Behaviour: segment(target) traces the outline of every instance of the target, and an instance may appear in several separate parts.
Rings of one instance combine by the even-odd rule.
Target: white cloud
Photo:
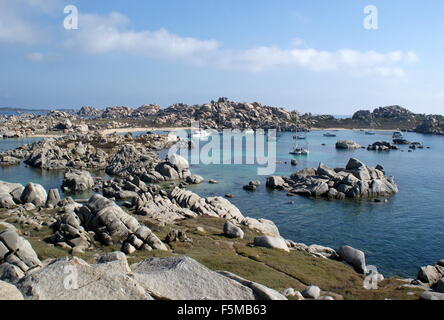
[[[156,31],[143,31],[139,32],[131,30],[127,30],[126,27],[129,23],[129,18],[115,11],[104,17],[90,14],[79,16],[79,30],[73,31],[69,31],[68,34],[73,34],[74,38],[67,42],[67,46],[77,46],[81,49],[86,52],[97,54],[112,52],[118,52],[173,59],[185,59],[199,63],[206,53],[210,53],[216,51],[220,46],[217,41],[209,40],[201,40],[189,37],[181,37],[171,33],[164,29]]]
[[[137,31],[129,29],[130,19],[126,16],[117,12],[113,12],[105,16],[91,14],[81,15],[79,19],[79,30],[71,31],[66,34],[74,36],[67,41],[68,46],[80,48],[84,52],[96,54],[102,54],[116,52],[173,60],[177,60],[189,63],[212,66],[228,69],[262,72],[277,69],[298,69],[319,72],[335,71],[348,72],[354,75],[365,75],[385,77],[402,77],[406,75],[405,68],[418,62],[418,56],[412,51],[407,52],[397,51],[385,53],[374,51],[360,51],[349,49],[343,49],[335,51],[324,51],[313,48],[298,48],[303,42],[299,39],[292,44],[297,46],[291,49],[284,49],[272,46],[257,47],[245,50],[239,50],[224,48],[217,40],[204,40],[188,37],[182,37],[163,29],[155,31]]]
[[[46,36],[41,27],[31,21],[31,17],[37,14],[43,13],[47,14],[59,5],[59,0],[0,0],[0,42],[12,43],[33,44],[42,41]]]
[[[26,56],[28,60],[35,62],[41,62],[45,59],[45,55],[43,53],[37,52],[32,52],[34,53],[30,53]]]

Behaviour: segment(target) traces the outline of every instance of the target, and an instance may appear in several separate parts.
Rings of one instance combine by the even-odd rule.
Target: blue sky
[[[315,113],[350,114],[359,109],[372,109],[379,106],[398,104],[420,113],[444,113],[444,91],[442,76],[444,72],[442,31],[444,27],[444,2],[431,0],[426,2],[402,0],[381,1],[341,0],[281,0],[277,1],[255,0],[232,1],[202,0],[173,1],[107,0],[0,0],[0,106],[38,108],[79,108],[84,105],[103,107],[118,105],[137,107],[146,103],[159,103],[163,108],[178,102],[193,104],[204,103],[222,96],[239,101],[258,101],[266,104]],[[79,30],[65,30],[63,8],[71,3],[79,9]],[[378,10],[378,30],[366,30],[363,26],[366,5],[374,5]]]

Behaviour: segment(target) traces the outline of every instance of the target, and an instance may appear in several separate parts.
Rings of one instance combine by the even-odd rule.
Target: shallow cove
[[[253,165],[191,165],[192,172],[203,176],[206,180],[213,179],[218,180],[219,184],[202,184],[188,188],[202,196],[224,195],[228,193],[234,194],[236,198],[230,199],[246,216],[271,219],[278,225],[283,236],[296,242],[313,243],[334,247],[346,244],[364,250],[367,256],[368,264],[374,264],[387,276],[396,274],[401,276],[414,277],[420,265],[432,264],[444,257],[443,241],[444,237],[444,199],[442,192],[444,185],[444,171],[441,166],[444,162],[444,137],[407,133],[403,135],[409,140],[422,142],[431,149],[416,150],[408,153],[408,146],[400,146],[404,151],[377,152],[364,150],[346,151],[336,150],[334,146],[337,140],[351,139],[365,146],[376,141],[390,141],[393,132],[378,132],[372,137],[360,131],[346,130],[333,132],[338,136],[334,138],[323,137],[324,131],[315,131],[307,134],[307,140],[311,155],[295,157],[288,154],[295,142],[292,133],[284,133],[277,139],[277,160],[285,162],[277,165],[276,175],[289,175],[298,170],[308,167],[316,167],[320,161],[332,167],[343,167],[350,157],[356,157],[370,166],[381,164],[389,175],[394,175],[400,190],[399,194],[389,199],[387,203],[376,203],[369,201],[329,201],[322,199],[314,200],[301,197],[287,197],[285,192],[266,190],[264,176],[257,176],[257,168]],[[30,168],[22,166],[0,168],[0,180],[25,183],[30,181],[43,184],[46,189],[60,187],[64,173],[59,171],[54,172]],[[38,140],[36,137],[28,139],[10,139],[0,140],[0,150],[5,150]],[[247,192],[241,188],[251,180],[260,180],[262,183],[257,192]],[[290,159],[297,159],[300,163],[295,167],[290,165]]]

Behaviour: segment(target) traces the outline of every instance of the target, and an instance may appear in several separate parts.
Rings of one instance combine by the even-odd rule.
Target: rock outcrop
[[[109,156],[106,152],[88,143],[84,144],[80,141],[78,141],[67,143],[66,139],[61,139],[57,140],[53,139],[47,139],[33,144],[29,146],[25,163],[33,167],[51,170],[65,170],[68,168],[85,168],[102,169],[106,167],[107,160]]]
[[[85,171],[77,170],[71,170],[65,173],[64,178],[62,185],[62,189],[66,192],[80,192],[90,190],[94,185],[94,180],[89,171]]]
[[[73,208],[60,217],[55,228],[57,230],[52,239],[53,242],[63,247],[76,248],[83,251],[89,247],[91,240],[91,234],[105,245],[117,244],[121,244],[124,251],[147,250],[157,249],[167,251],[166,247],[154,233],[147,227],[140,224],[135,218],[128,214],[121,208],[112,201],[98,194],[94,194],[84,206],[79,205]]]
[[[418,272],[417,278],[422,282],[431,285],[435,285],[440,279],[444,277],[444,266],[442,266],[438,264],[434,265],[422,266]]]
[[[223,231],[225,236],[231,238],[238,238],[242,239],[244,238],[244,234],[243,230],[239,227],[228,221],[226,221],[224,225]]]
[[[0,301],[15,300],[24,300],[23,296],[19,290],[13,285],[9,283],[0,280]]]
[[[31,203],[35,205],[36,206],[44,206],[46,203],[47,197],[47,193],[43,186],[33,183],[28,183],[24,189],[20,197],[21,202],[24,203]]]
[[[15,206],[17,204],[21,203],[21,196],[23,192],[24,188],[23,185],[14,183],[10,183],[2,181],[0,181],[0,208],[11,208]]]
[[[111,175],[123,178],[131,176],[140,178],[142,181],[150,183],[156,183],[164,181],[173,180],[185,179],[191,175],[188,162],[187,160],[180,156],[175,154],[171,156],[165,161],[160,160],[156,153],[146,150],[138,149],[133,145],[126,145],[121,147],[111,159],[109,164],[106,168],[106,172]]]
[[[17,286],[27,300],[152,300],[152,298],[130,275],[130,270],[126,259],[94,264],[91,265],[83,260],[76,257],[64,257],[51,262],[46,265],[40,270],[25,277],[18,282]]]
[[[384,141],[377,141],[379,142],[375,142],[367,147],[367,150],[372,151],[384,151],[396,150],[400,149],[396,146],[391,144],[391,143]]]
[[[10,228],[0,233],[0,273],[1,279],[9,282],[13,282],[24,276],[25,273],[33,269],[35,269],[41,266],[41,262],[34,250],[29,242],[18,234],[16,230]]]
[[[255,300],[286,299],[274,290],[260,284],[248,281],[236,275],[226,272],[213,272],[193,259],[188,257],[151,258],[140,262],[132,267],[132,271],[124,254],[113,252],[100,257],[91,265],[78,257],[65,257],[47,262],[41,269],[26,276],[16,283],[16,287],[7,285],[18,299],[22,293],[25,300],[151,300],[155,299],[168,300]],[[0,282],[1,289],[4,283]]]
[[[276,249],[280,249],[285,251],[288,252],[290,251],[284,239],[280,237],[264,236],[259,236],[254,238],[254,245],[260,247],[271,248]]]
[[[419,133],[430,134],[444,135],[444,117],[441,115],[431,115],[426,117],[427,118],[422,121],[422,123],[417,126],[414,131]]]
[[[398,187],[393,177],[386,177],[384,172],[380,170],[381,166],[375,168],[369,167],[357,159],[351,158],[347,164],[345,169],[339,168],[334,169],[320,163],[317,169],[313,168],[304,169],[295,173],[289,178],[283,178],[284,184],[280,181],[277,187],[275,183],[267,183],[267,186],[272,188],[283,189],[290,193],[310,197],[322,197],[342,200],[346,198],[357,199],[362,199],[392,196],[398,192]]]
[[[255,300],[255,295],[251,289],[235,281],[208,269],[189,257],[171,257],[169,258],[154,258],[148,259],[138,264],[134,268],[134,279],[156,298],[179,300],[200,300],[204,299],[215,300]]]
[[[161,110],[156,115],[155,120],[157,124],[181,127],[189,126],[192,121],[199,121],[202,128],[229,129],[241,129],[245,128],[258,129],[276,129],[293,131],[300,130],[307,130],[308,128],[297,111],[289,112],[282,108],[278,108],[261,105],[260,103],[241,103],[230,101],[226,98],[221,98],[216,101],[212,101],[206,104],[190,106],[183,104],[176,104]]]
[[[363,146],[360,145],[352,140],[340,140],[342,141],[337,141],[336,145],[336,149],[350,150],[359,149]]]
[[[360,250],[353,248],[349,246],[341,246],[337,251],[337,252],[341,258],[355,268],[358,272],[362,273],[366,273],[367,269],[366,265],[365,254]]]

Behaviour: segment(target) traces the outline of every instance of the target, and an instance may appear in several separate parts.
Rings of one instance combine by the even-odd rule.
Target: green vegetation
[[[307,252],[298,251],[284,252],[280,250],[261,248],[252,246],[253,238],[259,234],[244,228],[245,239],[228,239],[222,235],[224,220],[210,217],[200,217],[179,221],[173,225],[161,226],[145,222],[156,234],[160,239],[164,240],[169,231],[174,229],[186,231],[187,235],[192,241],[188,242],[174,242],[170,244],[171,251],[138,251],[127,258],[131,264],[153,257],[165,257],[175,255],[184,255],[192,257],[210,269],[217,271],[229,271],[249,280],[260,283],[280,291],[290,287],[301,291],[308,285],[318,285],[325,294],[341,296],[345,299],[417,299],[422,290],[401,287],[402,282],[393,278],[388,279],[379,284],[379,290],[367,290],[363,288],[363,277],[346,264],[336,261],[312,257]],[[44,241],[53,233],[50,227],[43,227],[37,230],[30,226],[15,224],[30,242],[41,260],[66,256],[71,254],[60,247],[54,246]],[[94,249],[86,252],[75,255],[90,263],[94,263],[96,256],[121,249],[117,246],[104,247],[99,242],[93,242]],[[205,228],[205,233],[198,231],[197,227]],[[137,219],[143,220],[142,216]]]

